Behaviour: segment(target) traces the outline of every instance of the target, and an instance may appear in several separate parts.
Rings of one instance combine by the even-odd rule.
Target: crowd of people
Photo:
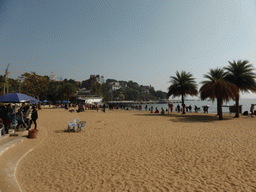
[[[37,129],[37,125],[36,121],[38,117],[37,108],[37,106],[23,103],[22,104],[19,108],[17,105],[18,104],[11,104],[5,105],[2,103],[0,107],[0,123],[4,128],[4,133],[9,133],[9,129],[13,128],[11,129],[19,130],[19,128],[24,128],[28,130],[31,128],[32,122],[34,125],[34,129]]]
[[[103,112],[105,112],[105,109],[108,108],[108,110],[118,109],[129,110],[147,110],[152,112],[150,113],[158,113],[165,114],[165,112],[171,113],[174,111],[179,112],[177,113],[182,112],[183,108],[182,105],[178,104],[174,109],[174,105],[171,103],[167,105],[169,106],[165,109],[161,108],[161,110],[158,110],[156,107],[154,111],[154,109],[153,106],[151,106],[145,105],[144,107],[141,105],[137,105],[111,104],[85,104],[81,103],[77,105],[72,104],[68,104],[62,105],[57,104],[56,107],[63,107],[71,112],[77,111],[78,112],[82,112],[86,110],[97,110],[102,109]],[[186,112],[192,112],[192,110],[193,110],[191,105],[188,106],[184,105]],[[208,113],[209,106],[207,105],[203,106],[202,107],[204,113]],[[201,110],[199,106],[198,108],[195,104],[194,108],[194,112],[196,112],[196,113]],[[76,110],[70,110],[70,108],[75,108],[78,107],[78,109]]]

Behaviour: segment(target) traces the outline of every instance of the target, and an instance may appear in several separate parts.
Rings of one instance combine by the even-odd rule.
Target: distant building
[[[57,82],[62,82],[63,81],[62,77],[57,77],[57,81],[56,79]]]
[[[105,83],[104,76],[101,76],[101,84],[104,84]]]
[[[110,85],[112,90],[117,90],[123,87],[118,83],[120,82],[110,82],[109,85]]]
[[[50,81],[55,81],[55,76],[53,72],[52,72],[50,76]]]
[[[96,82],[101,83],[101,80],[99,75],[96,75],[95,80],[96,78]]]
[[[101,103],[103,98],[101,96],[97,95],[95,95],[91,94],[91,90],[87,90],[86,88],[82,88],[80,89],[79,89],[75,95],[76,97],[76,99],[79,103],[79,101],[82,102],[89,104],[100,103]]]

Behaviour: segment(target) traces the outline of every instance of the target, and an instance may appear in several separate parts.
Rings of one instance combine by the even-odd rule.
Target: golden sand
[[[40,192],[71,191],[140,191],[256,191],[256,118],[245,117],[235,118],[231,115],[224,116],[224,120],[220,122],[215,114],[190,114],[182,115],[177,113],[166,115],[152,114],[148,112],[116,110],[112,111],[106,110],[106,113],[88,110],[81,113],[71,113],[63,109],[44,109],[39,111],[38,127],[39,134],[37,139],[28,139],[7,152],[15,157],[17,151],[28,151],[33,148],[19,163],[16,175],[18,182],[24,192],[36,191]],[[76,118],[87,121],[87,131],[67,133],[67,121],[71,121]]]

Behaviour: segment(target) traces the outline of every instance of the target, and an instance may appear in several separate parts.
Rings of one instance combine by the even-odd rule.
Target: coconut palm
[[[171,76],[170,79],[171,86],[168,89],[167,98],[169,98],[171,96],[175,97],[180,96],[181,96],[182,100],[183,114],[185,114],[185,110],[184,99],[186,96],[187,95],[196,96],[198,93],[197,89],[197,85],[195,81],[195,79],[191,73],[183,71],[180,74],[177,70],[176,72],[176,76]]]
[[[216,97],[217,101],[217,107],[219,118],[219,120],[223,120],[222,107],[223,100],[224,101],[228,101],[231,99],[235,99],[235,97],[239,94],[238,89],[234,84],[230,82],[225,79],[226,75],[226,71],[225,73],[223,68],[218,68],[216,69],[210,69],[209,73],[204,75],[204,78],[208,79],[208,80],[201,82],[203,84],[199,91],[202,100],[209,98],[213,101],[214,101]]]
[[[239,91],[243,92],[247,92],[251,91],[256,92],[256,83],[255,79],[256,75],[253,71],[254,69],[251,63],[250,65],[248,60],[238,60],[237,62],[235,61],[232,62],[228,61],[229,62],[229,66],[224,68],[227,70],[227,74],[226,79],[234,84],[238,87]],[[236,113],[235,117],[239,117],[239,95],[235,98],[236,104]]]

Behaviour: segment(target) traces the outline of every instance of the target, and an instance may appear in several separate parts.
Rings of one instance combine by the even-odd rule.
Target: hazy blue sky
[[[33,71],[40,75],[50,75],[52,71],[58,77],[81,81],[89,78],[90,74],[103,75],[106,79],[111,78],[119,80],[132,80],[143,85],[152,85],[157,90],[167,91],[169,85],[170,76],[175,76],[175,72],[184,70],[191,73],[195,76],[198,83],[202,81],[204,75],[212,68],[228,66],[228,61],[247,59],[255,66],[256,42],[256,2],[252,0],[218,0],[212,1],[200,0],[117,0],[113,1],[105,0],[45,0],[41,1],[29,0],[22,1],[16,0],[2,0],[0,4],[0,70],[2,76],[9,62],[10,78],[17,78],[21,73]],[[253,94],[245,97],[255,97]]]

